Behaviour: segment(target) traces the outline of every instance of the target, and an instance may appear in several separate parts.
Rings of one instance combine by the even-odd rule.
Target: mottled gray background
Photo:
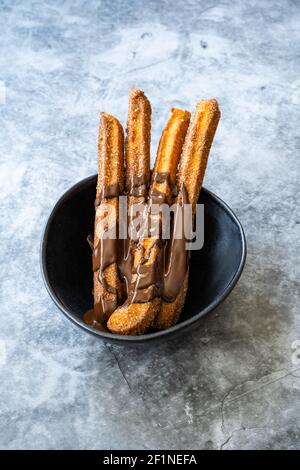
[[[299,225],[300,7],[299,1],[137,1],[19,1],[1,0],[0,5],[0,126],[1,272],[0,364],[0,446],[7,449],[130,448],[235,449],[300,448],[300,361],[292,351],[293,341],[300,340],[299,301]],[[244,225],[248,242],[248,258],[244,274],[228,299],[213,314],[203,319],[200,329],[191,336],[152,349],[130,350],[107,346],[74,326],[59,313],[45,291],[39,269],[39,246],[42,228],[53,205],[62,192],[84,177],[96,172],[98,112],[104,110],[114,114],[125,123],[128,88],[133,85],[144,88],[153,104],[153,151],[172,105],[192,108],[201,97],[216,97],[221,105],[222,117],[209,164],[205,185],[232,206]]]

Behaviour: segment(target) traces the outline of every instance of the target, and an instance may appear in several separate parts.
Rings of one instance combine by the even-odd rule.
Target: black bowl
[[[83,322],[83,314],[93,306],[91,252],[86,239],[88,234],[93,234],[94,216],[94,204],[97,175],[82,180],[66,192],[59,200],[52,211],[45,228],[41,246],[41,263],[43,279],[50,296],[62,312],[77,325],[89,332],[107,341],[128,344],[151,341],[157,339],[164,340],[196,326],[200,319],[220,304],[233,288],[241,275],[246,257],[246,242],[242,226],[233,212],[220,198],[203,188],[198,202],[204,204],[205,223],[204,246],[200,251],[192,251],[190,266],[189,287],[186,303],[178,323],[167,330],[148,333],[140,336],[124,336],[98,331]]]

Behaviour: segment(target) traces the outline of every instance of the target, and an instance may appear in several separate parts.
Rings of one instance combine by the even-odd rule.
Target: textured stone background
[[[300,446],[300,361],[292,351],[292,341],[300,340],[299,299],[299,214],[300,4],[296,1],[193,1],[51,1],[46,2],[1,0],[0,5],[0,109],[1,289],[0,347],[0,448],[112,448],[225,448],[296,448]],[[125,122],[128,90],[132,84],[144,88],[153,103],[153,150],[171,106],[192,107],[199,98],[215,96],[220,102],[223,116],[213,149],[205,184],[233,207],[244,225],[248,242],[248,259],[244,273],[233,293],[214,313],[204,319],[198,331],[182,340],[151,349],[131,350],[108,346],[75,327],[59,313],[44,289],[39,269],[39,245],[42,228],[53,205],[62,192],[84,177],[96,172],[96,145],[99,110],[107,110]]]

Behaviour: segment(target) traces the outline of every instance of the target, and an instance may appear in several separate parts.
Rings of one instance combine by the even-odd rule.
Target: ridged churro
[[[151,106],[149,101],[142,90],[134,88],[130,90],[128,114],[127,127],[127,133],[125,145],[125,155],[126,173],[125,177],[126,183],[126,192],[131,197],[141,197],[146,198],[150,177],[150,151],[151,129]]]
[[[188,201],[192,206],[193,214],[195,214],[195,210],[199,197],[203,181],[210,149],[220,117],[220,113],[217,101],[213,99],[209,100],[203,100],[198,103],[190,124],[186,137],[181,158],[177,181],[177,186],[179,190],[184,185],[188,197]],[[155,318],[153,326],[157,329],[164,329],[169,327],[177,322],[184,304],[188,286],[188,271],[185,276],[183,284],[174,302],[163,302],[159,313]]]
[[[131,222],[131,209],[134,205],[141,204],[145,204],[147,198],[150,178],[150,150],[151,128],[151,106],[149,101],[142,90],[134,88],[130,90],[127,123],[125,149],[125,161],[126,167],[125,184],[125,188],[128,199],[128,211],[129,215],[128,219],[129,225]],[[128,288],[132,279],[132,269],[133,261],[136,256],[137,244],[137,240],[133,240],[129,238],[124,242],[123,257],[120,268],[125,282],[126,297],[128,294]]]
[[[94,237],[93,241],[94,301],[94,309],[85,315],[85,322],[96,327],[101,325],[105,325],[109,316],[116,308],[118,304],[118,300],[122,298],[122,284],[119,276],[117,264],[117,252],[116,239],[106,237],[108,233],[117,230],[118,218],[118,196],[124,191],[124,135],[122,126],[116,118],[105,113],[101,113],[98,144],[98,175],[95,205],[96,211]]]

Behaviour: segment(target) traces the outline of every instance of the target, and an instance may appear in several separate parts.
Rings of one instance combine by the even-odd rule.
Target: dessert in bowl
[[[100,120],[98,152],[98,175],[80,182],[62,197],[52,212],[46,227],[42,244],[42,268],[47,287],[53,299],[68,317],[87,330],[109,340],[135,342],[162,337],[184,330],[217,305],[229,292],[236,282],[243,268],[246,252],[244,233],[238,220],[226,204],[209,192],[201,189],[210,149],[220,116],[217,100],[203,100],[198,103],[192,118],[187,110],[173,109],[161,137],[153,170],[150,172],[150,147],[151,105],[141,89],[130,92],[128,117],[125,143],[122,126],[115,117],[102,112]],[[190,207],[191,224],[195,224],[197,201],[204,204],[204,244],[201,250],[186,250],[188,239],[177,221],[184,219],[186,207]],[[173,208],[168,238],[163,235],[163,220],[161,212],[152,208],[163,206]],[[120,215],[121,198],[126,199],[127,208],[125,230]],[[137,213],[141,219],[133,237]],[[154,224],[159,228],[155,234],[148,228]],[[89,248],[85,238],[91,234]],[[93,290],[93,306],[90,300]]]

